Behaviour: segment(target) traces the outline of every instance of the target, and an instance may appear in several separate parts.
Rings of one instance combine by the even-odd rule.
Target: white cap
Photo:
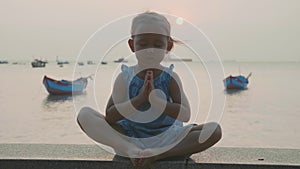
[[[131,34],[132,36],[135,35],[149,33],[162,34],[160,35],[170,36],[170,24],[167,19],[167,18],[162,15],[159,14],[154,12],[147,12],[140,14],[135,17],[132,22],[131,30]]]

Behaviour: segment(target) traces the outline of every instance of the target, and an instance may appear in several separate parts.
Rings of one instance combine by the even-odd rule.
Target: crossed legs
[[[123,156],[136,157],[140,156],[140,153],[144,150],[142,150],[135,145],[131,143],[127,140],[117,131],[113,128],[105,121],[105,117],[103,115],[92,109],[87,107],[83,107],[80,111],[77,118],[77,121],[82,130],[91,138],[95,141],[99,143],[107,145],[114,148],[116,150]]]
[[[112,147],[117,150],[124,156],[128,156],[132,158],[138,158],[132,161],[134,165],[141,166],[151,162],[169,157],[186,155],[196,153],[203,151],[217,143],[221,139],[222,135],[221,127],[218,123],[212,122],[199,125],[192,127],[185,137],[175,146],[169,150],[154,156],[145,158],[140,158],[143,156],[149,156],[149,152],[161,151],[155,148],[154,149],[144,150],[141,149],[123,137],[116,129],[111,127],[105,120],[104,116],[92,109],[87,107],[83,107],[80,111],[78,115],[77,120],[79,124],[82,129],[89,137],[98,142]],[[210,135],[206,137],[203,142],[199,142],[199,137],[206,136],[202,133],[209,133]]]

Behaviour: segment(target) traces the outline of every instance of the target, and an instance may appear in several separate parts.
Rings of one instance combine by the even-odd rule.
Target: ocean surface
[[[90,65],[78,66],[73,63],[60,67],[51,61],[45,68],[32,68],[29,62],[23,65],[0,64],[0,143],[36,143],[59,144],[95,144],[80,129],[76,122],[76,113],[81,106],[91,106],[103,114],[106,103],[111,92],[113,80],[120,69],[120,64],[110,62],[106,65]],[[235,75],[242,74],[246,76],[252,72],[247,90],[236,92],[226,92],[224,88],[215,92],[226,97],[224,109],[217,120],[221,124],[223,131],[223,138],[216,146],[235,147],[264,147],[287,148],[300,148],[300,101],[300,62],[224,62],[224,78],[230,74]],[[183,67],[178,62],[174,62],[175,70],[182,78],[182,82],[192,108],[192,117],[190,123],[205,123],[210,107],[223,105],[211,105],[211,86],[209,78],[215,77],[206,71],[205,64],[198,62],[186,62]],[[74,78],[93,74],[93,80],[89,80],[86,92],[81,95],[70,97],[55,97],[49,96],[42,83],[43,75],[58,79],[64,79],[71,80],[75,71]],[[190,74],[183,73],[188,68]],[[218,81],[222,83],[223,78]]]

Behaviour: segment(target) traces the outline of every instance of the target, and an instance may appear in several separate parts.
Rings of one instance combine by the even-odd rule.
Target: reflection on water
[[[225,108],[228,113],[239,113],[243,112],[248,108],[251,101],[251,97],[249,95],[249,90],[247,89],[241,90],[235,89],[231,89],[229,90],[224,90],[224,94],[226,95],[226,106]]]
[[[42,105],[42,106],[44,110],[53,112],[54,111],[66,112],[67,111],[74,110],[73,99],[83,99],[86,97],[86,93],[85,92],[79,95],[47,95],[47,97],[43,100]]]
[[[230,95],[238,95],[245,91],[246,90],[248,89],[241,90],[239,89],[232,89],[226,90],[225,88],[224,92],[225,94]]]
[[[44,104],[48,104],[52,102],[64,102],[69,100],[73,100],[73,99],[72,95],[48,95],[44,101]]]
[[[53,102],[61,102],[72,101],[75,97],[76,99],[78,98],[86,96],[88,94],[85,92],[80,93],[82,94],[70,95],[49,95],[51,94],[47,95],[47,96],[44,100],[44,104],[47,104]]]

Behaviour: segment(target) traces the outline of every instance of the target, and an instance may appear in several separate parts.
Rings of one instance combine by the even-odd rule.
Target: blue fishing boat
[[[87,79],[91,77],[81,78],[77,79],[73,81],[63,80],[58,80],[60,81],[47,77],[48,76],[44,76],[43,81],[43,83],[49,94],[54,95],[69,95],[80,94],[83,92],[87,85],[88,81]]]
[[[244,90],[242,89],[247,89],[247,86],[249,82],[249,77],[253,74],[251,73],[246,77],[245,77],[241,75],[237,76],[233,76],[231,75],[226,78],[223,80],[225,88],[228,89],[239,89]]]

